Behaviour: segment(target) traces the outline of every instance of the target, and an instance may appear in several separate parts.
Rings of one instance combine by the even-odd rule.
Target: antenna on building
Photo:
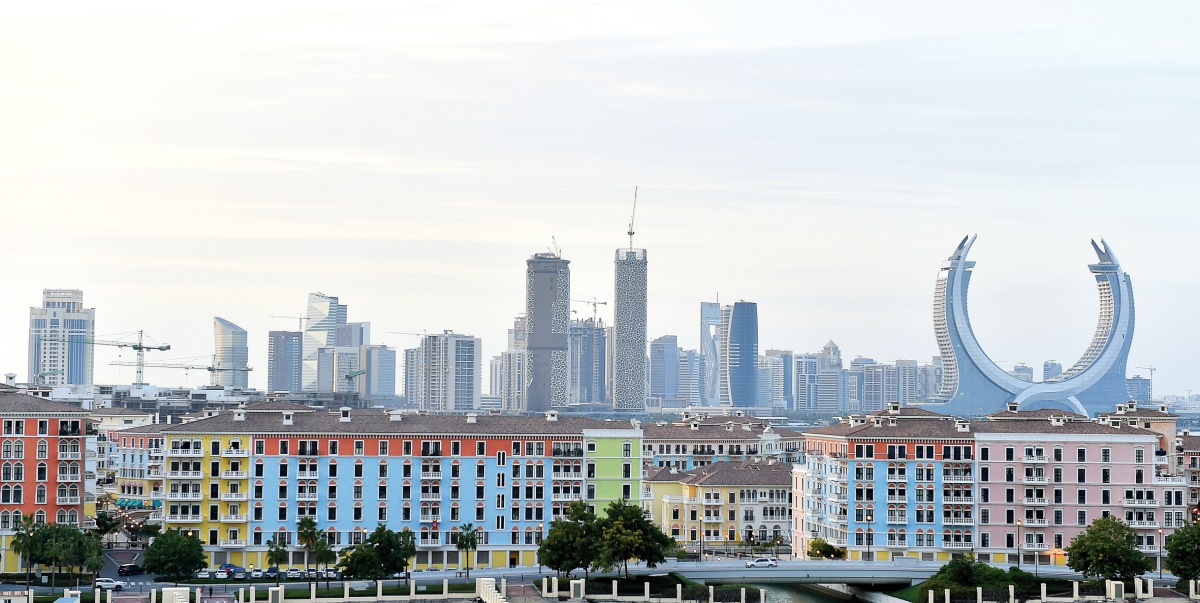
[[[554,236],[552,236],[552,245],[546,249],[557,259],[561,259],[562,255],[561,253],[561,249],[558,245]]]
[[[627,233],[630,241],[630,250],[633,250],[633,237],[635,233],[634,229],[634,225],[636,213],[637,196],[638,188],[636,185],[635,187],[633,205],[632,211]]]

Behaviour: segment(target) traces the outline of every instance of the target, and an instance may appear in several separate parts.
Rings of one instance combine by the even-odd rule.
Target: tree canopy
[[[469,522],[461,526],[457,536],[456,547],[461,553],[467,556],[465,565],[466,571],[466,576],[468,579],[473,560],[471,558],[478,546],[479,538],[478,528],[472,523]]]
[[[1165,569],[1173,574],[1183,582],[1200,578],[1200,524],[1193,522],[1182,527],[1176,528],[1173,534],[1167,538],[1166,549],[1168,555],[1164,564]]]
[[[826,540],[821,538],[816,538],[809,541],[807,553],[810,558],[821,559],[843,559],[846,554],[845,549],[834,546]]]
[[[174,530],[170,530],[159,535],[146,550],[143,564],[146,572],[156,574],[175,583],[191,577],[196,570],[209,566],[200,539]]]
[[[1104,578],[1111,580],[1128,580],[1151,570],[1155,565],[1136,548],[1137,538],[1136,531],[1114,517],[1110,516],[1095,520],[1085,531],[1077,535],[1065,550],[1068,556],[1067,566],[1085,576]]]
[[[406,571],[410,560],[416,553],[415,539],[413,533],[407,528],[398,533],[380,524],[363,543],[343,549],[340,567],[347,573],[360,579],[379,580],[393,574],[400,574]]]
[[[576,569],[582,569],[587,573],[595,563],[598,538],[598,525],[596,515],[589,506],[582,501],[576,500],[569,504],[564,515],[552,521],[547,536],[539,545],[538,557],[541,564],[567,576]]]
[[[607,570],[617,569],[628,576],[628,561],[632,559],[646,562],[649,568],[665,561],[667,555],[677,549],[677,544],[651,521],[639,506],[621,500],[611,502],[605,510],[605,516],[598,519],[582,501],[573,502],[564,516],[551,522],[550,532],[539,547],[539,559],[543,565],[564,573],[580,568],[586,571],[595,568]]]

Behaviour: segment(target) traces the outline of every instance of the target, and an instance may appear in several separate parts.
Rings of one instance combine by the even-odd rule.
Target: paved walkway
[[[541,603],[543,600],[538,590],[531,584],[510,584],[507,587],[506,595],[510,603]]]

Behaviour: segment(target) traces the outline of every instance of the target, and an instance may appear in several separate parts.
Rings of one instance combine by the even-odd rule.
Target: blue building
[[[757,368],[759,340],[757,308],[757,303],[740,301],[731,305],[723,306],[721,314],[720,369],[719,387],[720,391],[720,403],[725,406],[755,406],[758,400],[758,372]]]

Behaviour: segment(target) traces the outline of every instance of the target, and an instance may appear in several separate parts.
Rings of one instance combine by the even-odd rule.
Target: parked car
[[[324,578],[334,580],[341,580],[341,574],[339,570],[333,569],[326,569],[324,573]]]
[[[218,569],[214,576],[215,579],[220,580],[227,580],[229,577],[229,572],[226,570]]]
[[[232,579],[237,580],[245,580],[247,576],[246,570],[240,568],[232,571],[231,575]]]
[[[249,577],[252,579],[260,579],[264,578],[264,571],[261,569],[255,569],[250,572]]]
[[[279,573],[279,567],[268,567],[264,573],[264,577],[268,579],[276,579]]]
[[[217,570],[223,570],[229,573],[233,573],[237,571],[245,571],[245,568],[230,563],[226,563],[219,566]]]
[[[206,569],[201,569],[196,572],[195,577],[197,579],[210,579],[212,575],[210,571]]]
[[[746,568],[778,567],[778,563],[775,559],[763,557],[746,562]]]
[[[139,575],[144,573],[144,569],[140,566],[135,564],[130,563],[118,566],[117,571],[118,575],[123,576]]]
[[[100,578],[96,578],[94,582],[94,587],[104,590],[119,591],[123,590],[127,585],[125,582],[116,580],[111,578],[102,577]]]
[[[304,579],[304,574],[301,569],[295,568],[291,568],[287,570],[285,577],[290,580],[299,579]]]

